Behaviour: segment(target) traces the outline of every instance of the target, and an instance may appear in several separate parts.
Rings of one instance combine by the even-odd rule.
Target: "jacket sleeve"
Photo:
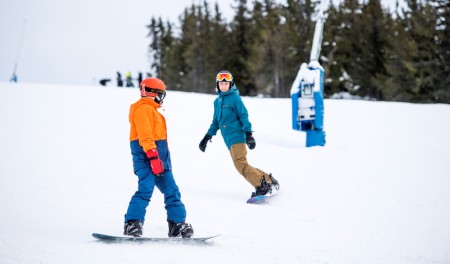
[[[215,136],[219,128],[219,120],[217,118],[217,105],[218,101],[216,99],[214,102],[214,108],[213,119],[209,129],[208,130],[207,134],[211,136]]]
[[[153,115],[151,107],[147,107],[144,105],[135,110],[134,121],[136,128],[137,133],[140,146],[143,148],[144,152],[146,152],[151,149],[156,148],[153,132]]]
[[[237,115],[242,125],[242,129],[247,132],[247,131],[250,132],[252,131],[252,126],[249,120],[248,113],[248,112],[240,96],[236,96],[235,101],[234,107]]]

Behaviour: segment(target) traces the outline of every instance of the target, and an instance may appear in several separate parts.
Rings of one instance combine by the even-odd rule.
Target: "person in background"
[[[121,73],[117,71],[117,75],[116,79],[117,81],[117,85],[118,87],[122,87],[123,86],[123,82]]]
[[[155,185],[164,195],[164,201],[169,229],[168,234],[169,237],[179,237],[188,238],[192,236],[194,232],[191,224],[185,222],[186,216],[186,212],[185,207],[181,200],[181,195],[172,173],[172,165],[167,140],[167,131],[165,118],[158,110],[161,106],[166,95],[166,87],[163,81],[157,78],[146,78],[140,84],[140,90],[141,98],[135,103],[131,105],[129,115],[129,121],[131,125],[130,132],[130,144],[132,156],[134,172],[138,177],[138,189],[132,197],[125,215],[124,235],[139,237],[143,234],[143,227],[146,213],[146,209],[152,197]]]
[[[126,82],[126,87],[134,87],[132,80],[131,74],[128,70],[125,74]]]
[[[239,92],[234,82],[232,74],[227,71],[220,71],[216,77],[216,89],[218,96],[214,102],[214,112],[212,122],[206,134],[199,144],[200,151],[205,152],[207,144],[219,129],[226,145],[229,151],[235,167],[240,174],[255,188],[255,192],[252,192],[251,196],[266,195],[271,194],[274,189],[279,191],[279,183],[272,175],[250,165],[247,160],[247,145],[250,150],[255,149],[256,143],[252,133],[252,126],[249,120],[248,112],[239,94]]]
[[[140,84],[142,82],[143,78],[142,72],[139,72],[138,75],[137,79],[137,83]]]
[[[14,72],[11,77],[9,81],[12,82],[13,82],[17,83],[18,81],[18,79],[16,73]]]

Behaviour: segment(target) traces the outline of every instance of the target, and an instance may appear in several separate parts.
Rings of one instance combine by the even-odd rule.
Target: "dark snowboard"
[[[93,232],[92,236],[102,241],[109,242],[119,242],[134,241],[138,242],[157,241],[165,241],[186,242],[204,242],[210,239],[220,236],[220,235],[209,236],[205,237],[193,237],[189,238],[173,237],[143,237],[121,236],[114,236],[102,234],[94,233]]]

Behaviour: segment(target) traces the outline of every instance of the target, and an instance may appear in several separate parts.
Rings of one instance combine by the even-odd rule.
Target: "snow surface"
[[[0,83],[0,247],[0,263],[355,263],[450,263],[450,167],[449,162],[450,106],[344,100],[325,100],[325,127],[327,142],[325,147],[305,148],[305,134],[291,129],[291,107],[289,99],[243,98],[249,112],[257,144],[256,149],[249,152],[248,158],[251,164],[273,174],[280,181],[281,191],[266,205],[251,205],[245,203],[253,188],[235,171],[229,154],[219,134],[203,153],[197,147],[211,122],[214,96],[201,94],[169,91],[164,106],[169,132],[169,142],[175,176],[188,212],[188,219],[198,236],[220,234],[221,236],[203,245],[179,243],[145,243],[105,244],[90,237],[93,232],[121,235],[123,225],[123,216],[137,185],[137,177],[133,174],[128,138],[129,129],[128,116],[129,105],[140,98],[136,89],[89,86],[68,86]],[[144,227],[145,236],[166,236],[167,226],[161,193],[155,190]]]

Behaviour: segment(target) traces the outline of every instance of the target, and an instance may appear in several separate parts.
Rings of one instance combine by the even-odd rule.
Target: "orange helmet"
[[[166,87],[163,81],[157,78],[151,77],[152,78],[147,78],[143,80],[140,84],[141,96],[144,97],[151,97],[155,98],[155,102],[162,104],[164,97],[165,99],[166,93]]]

